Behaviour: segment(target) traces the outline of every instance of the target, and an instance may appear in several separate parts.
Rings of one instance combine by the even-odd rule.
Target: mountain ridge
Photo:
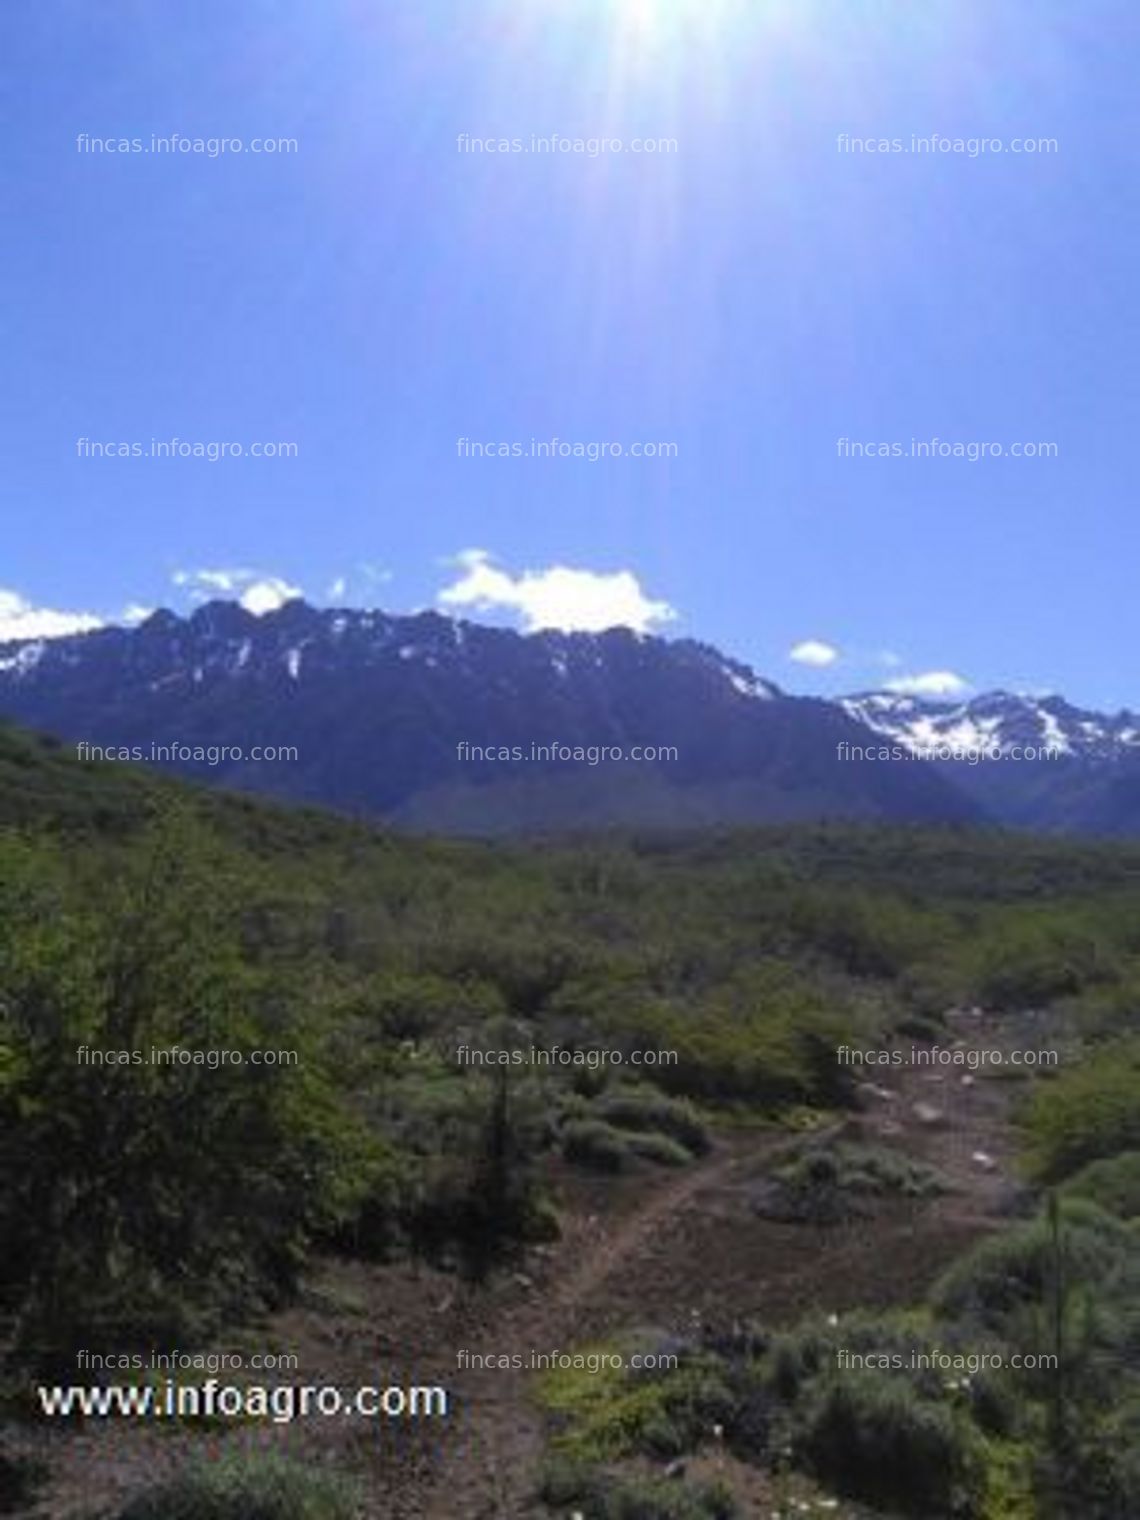
[[[0,645],[0,711],[15,721],[78,743],[144,749],[156,744],[238,749],[240,758],[174,760],[172,769],[191,777],[430,830],[502,833],[631,824],[677,826],[840,818],[976,824],[1010,822],[1026,827],[1140,834],[1133,768],[1140,775],[1140,722],[1125,712],[1112,720],[1063,701],[993,693],[953,703],[884,692],[831,700],[794,695],[709,644],[630,631],[518,633],[425,611],[408,615],[353,609],[317,609],[298,599],[259,616],[230,601],[210,601],[185,617],[161,608],[138,625]],[[1064,759],[1036,767],[947,761],[858,763],[849,749],[886,739],[912,752],[936,743],[1011,745],[1061,735]],[[295,747],[297,760],[274,766],[247,757],[251,747]],[[612,758],[644,747],[672,752],[649,763]],[[489,749],[523,754],[512,761],[471,757]],[[535,748],[559,745],[571,752],[538,755]]]

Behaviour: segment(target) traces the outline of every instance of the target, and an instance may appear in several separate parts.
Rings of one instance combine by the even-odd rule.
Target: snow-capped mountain
[[[1010,754],[1048,749],[1064,757],[1094,762],[1116,762],[1140,755],[1140,717],[1125,710],[1110,716],[1079,708],[1056,695],[1034,696],[995,691],[961,701],[934,700],[880,691],[859,694],[842,700],[844,710],[878,734],[915,752],[927,752],[947,747],[959,751]]]
[[[30,727],[220,784],[443,831],[506,832],[623,824],[659,827],[826,818],[1009,824],[1040,829],[1140,835],[1140,719],[1085,711],[1061,699],[995,693],[955,703],[875,691],[834,702],[795,697],[709,646],[613,630],[600,634],[518,633],[426,613],[407,617],[361,610],[318,610],[296,600],[259,617],[232,602],[212,602],[186,619],[162,610],[136,628],[111,627],[51,640],[0,645],[0,714]],[[966,754],[999,751],[1010,763],[877,758],[862,764],[850,752],[877,740],[914,755],[945,745]],[[257,752],[266,745],[295,752],[272,761]],[[637,746],[657,752],[651,760],[631,758]]]
[[[1128,711],[1107,715],[1077,707],[1058,695],[1034,696],[995,691],[964,701],[933,700],[887,692],[864,693],[843,700],[842,707],[880,742],[923,757],[991,816],[1004,824],[1041,830],[1140,836],[1140,718]],[[958,758],[928,760],[948,752]]]
[[[103,748],[138,750],[197,778],[431,828],[496,832],[626,823],[668,826],[831,816],[969,822],[982,817],[978,806],[932,767],[912,767],[904,774],[841,763],[838,752],[866,731],[835,704],[789,696],[745,666],[702,644],[640,636],[619,628],[600,634],[520,634],[425,613],[407,617],[355,610],[317,610],[295,600],[259,618],[231,602],[208,603],[186,619],[162,610],[134,629],[112,627],[47,642],[0,646],[0,712],[22,724]],[[221,758],[153,756],[151,745],[238,749]],[[595,758],[601,746],[627,755],[639,745],[658,752],[652,762]],[[251,756],[263,746],[293,747],[297,755],[271,763]],[[564,746],[554,755],[531,747]]]

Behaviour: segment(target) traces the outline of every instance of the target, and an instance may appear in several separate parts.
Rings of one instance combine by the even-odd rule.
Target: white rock
[[[930,1126],[941,1124],[944,1120],[943,1111],[933,1105],[923,1102],[914,1104],[912,1111],[915,1118],[923,1125]]]

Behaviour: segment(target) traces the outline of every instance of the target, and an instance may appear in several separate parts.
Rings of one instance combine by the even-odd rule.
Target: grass
[[[199,1463],[171,1481],[147,1491],[104,1520],[353,1520],[356,1510],[351,1489],[342,1480],[285,1460],[232,1454],[216,1464]]]

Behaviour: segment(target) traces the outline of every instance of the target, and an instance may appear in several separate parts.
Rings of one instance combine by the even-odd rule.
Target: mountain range
[[[134,628],[108,627],[67,637],[0,645],[0,714],[21,725],[220,785],[321,805],[415,829],[462,833],[557,832],[608,825],[667,828],[828,818],[1015,826],[1047,831],[1140,835],[1140,718],[1087,712],[1060,699],[997,692],[956,703],[874,691],[835,701],[794,696],[707,645],[613,630],[599,634],[513,631],[454,620],[432,612],[400,617],[376,611],[314,609],[299,599],[258,617],[233,602],[209,602],[185,619],[162,609]],[[1003,752],[1002,761],[907,759],[938,744]],[[1052,749],[1054,759],[1009,759],[1014,746]],[[651,762],[628,757],[639,746],[659,752]],[[271,760],[253,756],[269,746],[290,754]]]

